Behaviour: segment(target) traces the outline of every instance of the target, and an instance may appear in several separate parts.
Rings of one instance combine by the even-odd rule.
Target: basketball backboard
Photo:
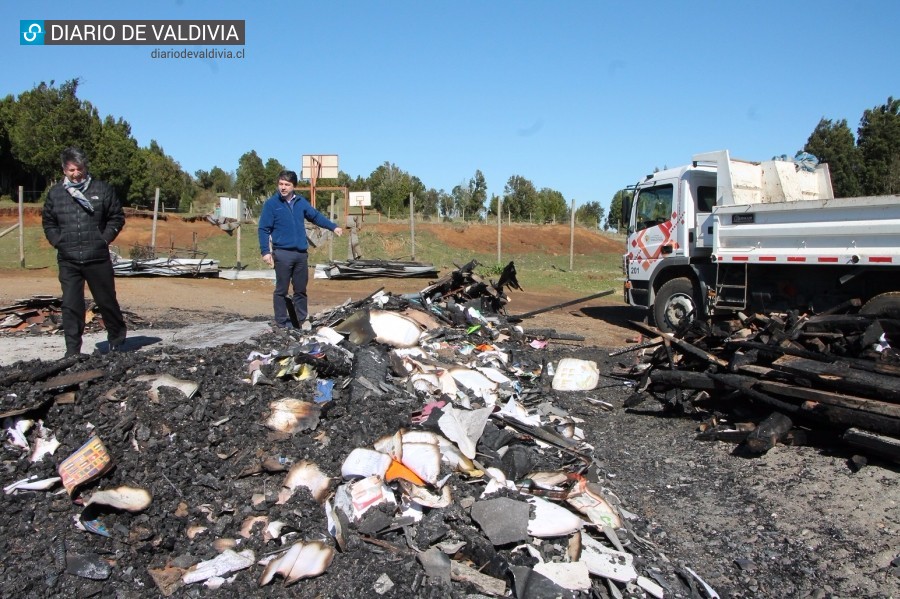
[[[349,194],[349,206],[354,207],[367,207],[371,206],[371,192],[367,191],[351,191]]]
[[[338,177],[339,167],[338,155],[302,155],[302,172],[301,177],[308,180],[317,179],[335,179]]]

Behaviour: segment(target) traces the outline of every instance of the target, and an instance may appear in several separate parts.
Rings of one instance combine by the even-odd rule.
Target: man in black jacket
[[[126,337],[126,327],[116,295],[112,263],[108,246],[118,235],[125,223],[124,213],[112,187],[104,182],[92,179],[87,170],[87,158],[79,148],[69,147],[62,152],[61,157],[64,179],[50,189],[42,212],[42,223],[46,238],[56,250],[62,291],[62,315],[66,346],[66,357],[80,354],[85,323],[84,283],[87,282],[94,300],[99,307],[107,333],[110,351],[120,351]]]

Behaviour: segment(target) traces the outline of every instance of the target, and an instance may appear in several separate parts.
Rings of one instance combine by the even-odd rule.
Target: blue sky
[[[548,1],[239,1],[162,0],[141,3],[36,1],[3,3],[0,7],[3,67],[0,94],[19,94],[44,81],[80,78],[79,97],[93,102],[102,116],[124,117],[141,146],[154,139],[190,173],[215,166],[234,171],[240,156],[251,149],[299,171],[302,154],[339,154],[341,171],[365,177],[386,160],[421,179],[426,186],[447,191],[483,171],[490,194],[501,194],[510,176],[519,175],[579,203],[597,201],[606,207],[614,192],[658,168],[688,163],[694,153],[727,148],[740,159],[759,160],[799,151],[821,118],[846,119],[854,133],[863,111],[900,94],[899,1],[742,2]],[[242,19],[247,22],[244,59],[152,59],[153,46],[20,46],[18,34],[21,19]]]

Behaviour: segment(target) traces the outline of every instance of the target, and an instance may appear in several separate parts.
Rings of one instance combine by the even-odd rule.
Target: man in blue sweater
[[[258,226],[258,235],[263,261],[275,268],[276,280],[273,301],[276,326],[283,328],[294,328],[288,312],[288,301],[292,301],[297,320],[302,325],[308,317],[308,245],[304,221],[309,221],[320,227],[332,231],[338,236],[342,235],[343,230],[312,206],[306,198],[293,192],[298,179],[294,171],[283,170],[278,176],[278,191],[263,204]],[[289,299],[288,290],[293,285],[293,294]]]

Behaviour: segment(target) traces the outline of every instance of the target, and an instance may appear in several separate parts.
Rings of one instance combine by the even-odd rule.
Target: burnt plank
[[[900,439],[879,435],[866,431],[854,428],[850,428],[843,435],[843,440],[850,444],[864,449],[891,460],[896,463],[900,463]]]
[[[835,389],[869,397],[878,397],[885,400],[896,402],[900,401],[900,378],[851,368],[845,363],[828,364],[794,356],[783,356],[772,363],[772,367],[781,371],[812,380],[815,386],[827,389]]]
[[[721,367],[722,369],[727,368],[728,362],[686,341],[678,338],[671,334],[663,332],[656,328],[641,322],[633,321],[629,321],[632,325],[654,336],[661,337],[669,342],[685,353],[689,354]]]

